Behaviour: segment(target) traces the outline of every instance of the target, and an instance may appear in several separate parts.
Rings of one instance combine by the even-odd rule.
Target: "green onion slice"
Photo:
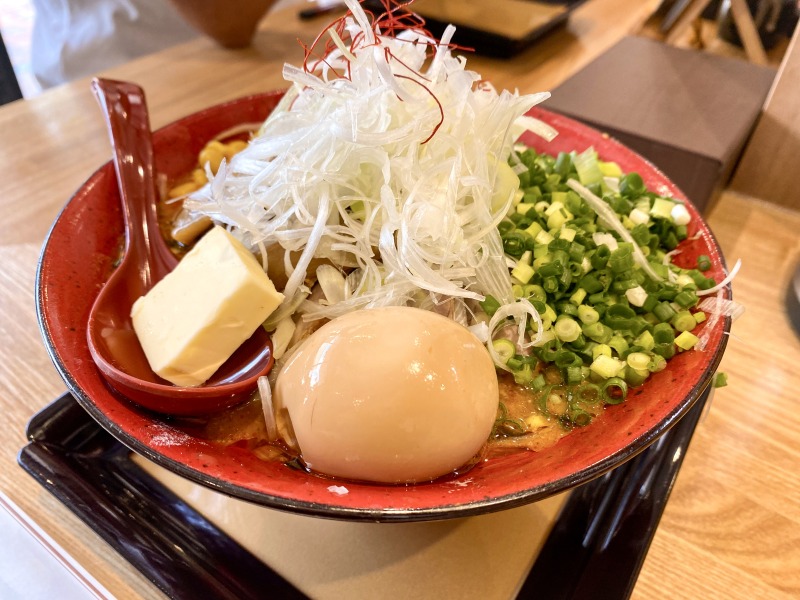
[[[627,396],[628,387],[626,382],[622,379],[618,377],[612,377],[603,382],[601,386],[601,396],[606,404],[618,404],[623,402]]]

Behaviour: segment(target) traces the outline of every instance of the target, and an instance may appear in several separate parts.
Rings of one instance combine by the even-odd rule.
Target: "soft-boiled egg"
[[[358,480],[391,483],[424,482],[452,472],[470,462],[486,443],[497,414],[498,384],[494,365],[485,347],[469,330],[445,317],[429,311],[406,307],[388,307],[356,311],[330,321],[310,336],[289,358],[277,378],[273,397],[276,414],[288,416],[299,453],[309,469],[327,475]]]

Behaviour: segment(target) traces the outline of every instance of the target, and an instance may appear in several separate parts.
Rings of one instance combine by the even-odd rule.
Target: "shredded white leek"
[[[730,317],[733,322],[740,317],[745,311],[745,307],[737,302],[723,298],[723,288],[727,283],[722,282],[715,287],[714,296],[704,298],[697,307],[710,315],[697,342],[694,347],[698,350],[702,351],[710,340],[711,333],[721,317]],[[741,261],[739,259],[733,269],[726,279],[729,281],[737,274]],[[706,293],[710,290],[704,290]]]
[[[520,117],[514,122],[517,129],[515,138],[524,131],[530,131],[548,141],[552,141],[558,134],[557,130],[548,124],[540,120],[530,116],[525,115]]]
[[[681,250],[675,249],[665,254],[662,259],[662,263],[669,268],[672,264],[672,257],[677,255],[681,253]],[[677,279],[677,275],[670,269],[668,272],[668,277],[669,281],[674,283]]]
[[[468,327],[468,328],[482,343],[486,344],[490,342],[491,338],[487,322],[482,321],[475,324]]]
[[[695,293],[699,296],[701,296],[713,294],[721,290],[729,284],[735,277],[741,267],[742,261],[738,258],[733,268],[721,282],[711,288],[704,290],[699,290]]]
[[[721,289],[714,298],[708,298],[704,300],[706,308],[710,314],[701,333],[698,337],[698,341],[693,348],[699,351],[703,351],[710,340],[711,334],[720,318],[723,316],[722,303],[723,299]],[[710,309],[709,303],[714,303],[714,307]]]
[[[549,139],[557,133],[549,126],[524,114],[550,94],[521,95],[516,92],[498,91],[467,68],[465,59],[452,55],[448,43],[455,29],[448,28],[439,43],[416,29],[385,37],[370,21],[357,0],[345,0],[350,12],[343,36],[329,29],[334,48],[312,71],[286,64],[282,72],[292,88],[244,150],[221,168],[211,182],[186,200],[184,206],[225,225],[250,248],[282,246],[288,280],[284,303],[270,319],[272,326],[297,310],[306,319],[331,318],[353,310],[378,306],[418,304],[420,290],[432,296],[459,299],[461,319],[471,326],[463,301],[482,301],[488,294],[510,308],[500,309],[522,323],[524,314],[539,319],[534,308],[515,302],[497,225],[511,205],[513,194],[502,207],[491,207],[499,163],[509,161],[514,141],[522,130],[531,130]],[[349,273],[345,287],[321,303],[305,299],[311,259],[327,259],[336,270]]]
[[[334,305],[345,300],[346,292],[346,279],[339,269],[327,264],[323,264],[316,268],[316,277],[319,284],[325,297],[325,304],[330,305]]]
[[[745,311],[745,306],[737,302],[723,298],[718,293],[716,297],[710,298],[705,298],[699,303],[698,308],[703,311],[712,314],[717,314],[723,316],[730,317],[734,321],[740,317]]]
[[[541,317],[528,299],[522,297],[519,301],[500,306],[490,320],[488,325],[490,339],[494,339],[499,329],[514,325],[517,329],[517,345],[519,350],[523,350],[537,344],[540,340],[544,329]],[[489,343],[487,347],[496,366],[501,369],[510,372],[512,371],[501,359],[493,345]],[[536,326],[530,328],[536,333],[530,340],[526,340],[526,329],[529,317]]]
[[[602,221],[617,232],[625,242],[632,244],[634,259],[650,278],[656,281],[663,281],[663,278],[654,271],[648,261],[641,249],[630,233],[621,222],[614,211],[610,207],[587,188],[574,179],[567,180],[567,185],[582,197],[597,214]]]
[[[262,404],[262,409],[265,419],[268,441],[275,441],[279,439],[278,430],[272,400],[272,395],[270,383],[266,375],[258,378],[257,382],[259,394]]]

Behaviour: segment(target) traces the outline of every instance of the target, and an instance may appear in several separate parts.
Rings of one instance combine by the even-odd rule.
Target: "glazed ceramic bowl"
[[[462,476],[416,485],[382,485],[337,481],[288,467],[278,462],[261,460],[242,445],[223,446],[192,435],[169,420],[139,408],[109,388],[92,361],[85,337],[88,309],[110,272],[122,242],[123,228],[114,170],[110,163],[102,166],[70,199],[52,227],[42,252],[37,279],[37,307],[41,330],[52,360],[79,403],[105,428],[135,452],[188,479],[230,495],[268,507],[330,518],[372,521],[416,521],[467,516],[522,505],[571,488],[596,477],[626,461],[654,442],[684,415],[710,383],[724,351],[728,321],[717,321],[705,350],[680,353],[621,404],[607,407],[602,416],[588,427],[576,429],[552,447],[540,452],[521,451],[481,462]],[[238,124],[262,121],[280,100],[281,92],[248,97],[204,110],[167,126],[153,134],[158,172],[175,179],[191,171],[199,151],[208,140]],[[638,171],[650,188],[686,200],[682,193],[656,168],[609,137],[569,119],[536,108],[530,113],[555,127],[561,133],[550,143],[530,134],[522,141],[540,151],[554,153],[595,147],[602,159],[616,161],[625,172]],[[691,203],[687,203],[691,214],[690,239],[683,243],[676,264],[693,266],[698,255],[707,254],[713,263],[710,275],[720,281],[724,276],[724,260],[715,238]]]

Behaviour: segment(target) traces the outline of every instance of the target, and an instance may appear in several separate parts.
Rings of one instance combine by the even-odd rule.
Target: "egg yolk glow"
[[[415,308],[389,307],[356,311],[333,320],[316,331],[292,354],[278,376],[273,395],[276,414],[288,413],[300,454],[309,469],[327,475],[349,479],[387,483],[405,483],[427,481],[451,473],[474,458],[486,442],[495,420],[498,403],[498,384],[494,365],[485,347],[469,330],[441,315]]]

